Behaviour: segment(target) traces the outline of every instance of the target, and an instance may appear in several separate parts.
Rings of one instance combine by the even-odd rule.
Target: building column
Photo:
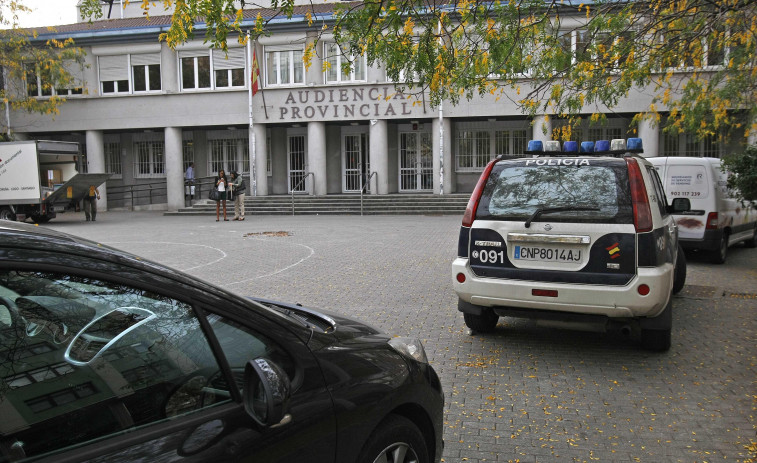
[[[85,135],[87,167],[87,173],[105,173],[105,163],[103,135],[102,131],[96,130],[88,130]],[[107,211],[107,183],[103,186],[95,185],[100,193],[100,199],[97,203],[98,211]]]
[[[326,138],[325,124],[322,122],[309,122],[307,128],[308,132],[307,149],[308,171],[314,173],[313,184],[313,195],[327,195],[327,189]]]
[[[447,194],[456,193],[454,173],[454,165],[452,143],[452,126],[450,118],[444,118],[441,123],[437,117],[432,122],[433,178],[433,194]],[[440,156],[440,143],[442,152]]]
[[[535,140],[548,141],[552,140],[552,121],[550,117],[546,115],[539,115],[534,118],[532,129],[532,139]]]
[[[253,159],[253,152],[250,148],[250,166],[254,165],[255,179],[255,187],[253,190],[252,183],[253,182],[252,171],[250,174],[250,184],[246,194],[250,195],[263,196],[268,196],[267,169],[267,135],[266,124],[258,123],[254,123],[252,130],[254,132],[255,146],[255,159]]]
[[[751,124],[749,128],[750,130],[747,140],[748,146],[750,146],[757,145],[757,130],[754,128],[757,127],[757,117],[750,121]]]
[[[185,207],[184,173],[183,165],[182,132],[181,128],[171,127],[164,128],[165,148],[165,169],[166,179],[167,207],[168,211],[176,211],[180,208]]]
[[[647,158],[659,156],[659,125],[648,117],[643,117],[638,124],[638,136],[642,139],[643,149],[643,156]]]
[[[376,175],[371,178],[371,194],[378,194],[383,195],[388,194],[389,190],[388,135],[388,124],[386,120],[375,120],[370,120],[369,139],[369,158],[370,170],[369,175],[376,171]]]

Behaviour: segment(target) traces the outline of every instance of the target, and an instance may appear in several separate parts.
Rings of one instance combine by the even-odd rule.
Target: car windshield
[[[547,211],[548,220],[558,222],[633,223],[632,206],[625,163],[599,160],[562,158],[512,161],[501,162],[494,167],[486,185],[476,215],[476,219],[491,219],[526,220],[542,215],[539,211]]]

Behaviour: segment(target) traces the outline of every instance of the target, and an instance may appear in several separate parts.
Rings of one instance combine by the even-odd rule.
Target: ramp
[[[46,198],[45,202],[55,205],[66,205],[72,202],[77,202],[84,198],[88,193],[91,186],[98,187],[104,183],[113,174],[99,173],[81,173],[74,176],[59,187]]]

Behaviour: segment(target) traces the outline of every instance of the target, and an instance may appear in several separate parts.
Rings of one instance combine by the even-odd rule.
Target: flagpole
[[[251,59],[250,72],[248,78],[249,87],[248,96],[249,118],[249,131],[248,135],[249,141],[250,165],[250,176],[252,192],[252,196],[257,196],[256,159],[256,141],[254,128],[253,109],[252,103],[253,97],[253,76],[255,63],[254,56],[251,52],[252,49],[249,30],[247,32],[247,56]]]

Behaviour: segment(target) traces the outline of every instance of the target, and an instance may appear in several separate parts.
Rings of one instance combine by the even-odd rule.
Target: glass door
[[[288,191],[298,193],[307,193],[305,177],[307,173],[307,169],[305,143],[305,135],[289,135],[287,138],[288,164]]]
[[[368,157],[368,133],[349,133],[343,135],[343,149],[344,173],[343,192],[360,192],[363,186],[367,181],[367,176],[370,169]],[[366,192],[370,190],[366,185]]]
[[[401,132],[399,139],[399,159],[400,191],[429,191],[433,189],[433,158],[431,134],[427,132]]]

